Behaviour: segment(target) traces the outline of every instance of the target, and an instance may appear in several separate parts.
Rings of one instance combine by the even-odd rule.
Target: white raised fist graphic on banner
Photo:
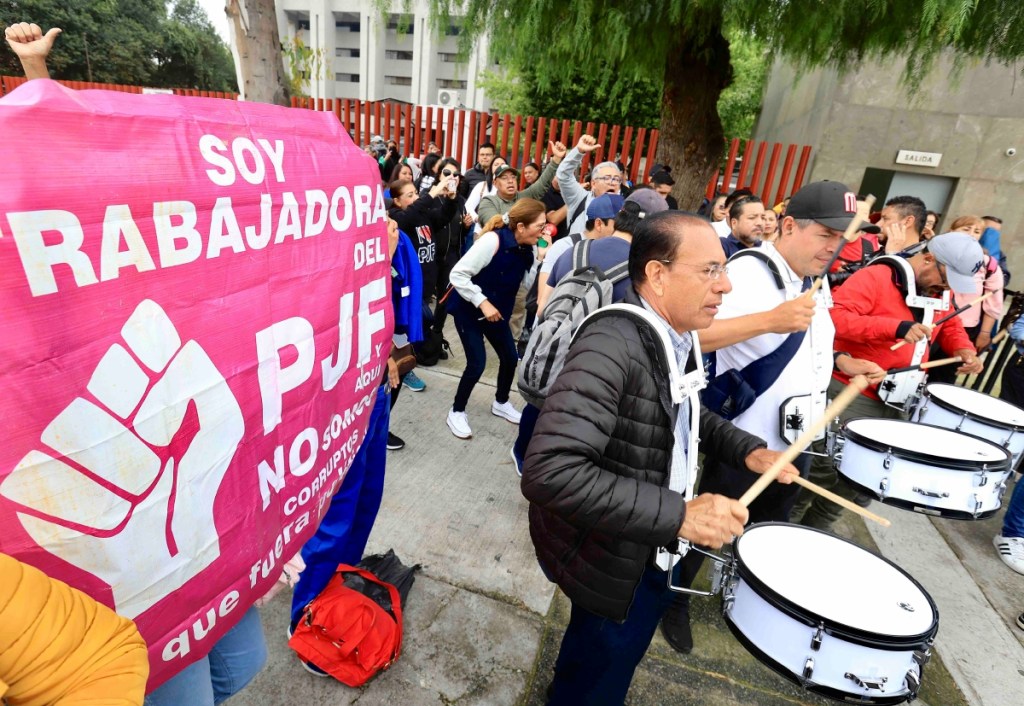
[[[217,492],[244,432],[243,414],[225,379],[196,340],[183,342],[164,310],[150,299],[139,304],[120,331],[125,345],[114,344],[104,353],[84,390],[43,429],[40,448],[27,453],[0,486],[0,493],[23,507],[18,516],[25,529],[42,548],[109,583],[118,612],[133,619],[195,576],[221,555],[213,510]]]

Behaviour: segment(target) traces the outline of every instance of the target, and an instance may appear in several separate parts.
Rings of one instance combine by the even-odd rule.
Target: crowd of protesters
[[[488,345],[498,357],[498,372],[490,413],[518,427],[508,440],[530,509],[531,532],[543,569],[572,599],[573,610],[548,694],[551,704],[620,703],[659,622],[671,646],[685,653],[693,647],[686,602],[664,589],[666,570],[691,581],[701,561],[651,563],[655,550],[677,539],[717,548],[739,534],[749,519],[792,521],[830,530],[840,512],[788,484],[793,474],[809,475],[863,505],[871,498],[841,484],[829,462],[822,470],[807,457],[786,468],[777,491],[746,511],[735,500],[778,456],[780,441],[742,414],[726,422],[692,397],[666,402],[657,387],[676,374],[703,370],[688,332],[700,328],[705,353],[715,353],[719,373],[756,349],[770,350],[795,332],[815,331],[790,354],[815,373],[801,384],[782,373],[786,393],[832,394],[856,374],[878,383],[886,371],[872,360],[881,343],[859,346],[853,326],[882,316],[869,307],[854,311],[851,295],[883,308],[882,294],[864,288],[898,286],[877,258],[889,258],[891,272],[906,272],[920,289],[950,290],[952,308],[989,295],[939,331],[907,319],[887,335],[914,344],[933,336],[933,358],[956,353],[962,365],[937,369],[929,379],[951,382],[982,371],[982,358],[1001,327],[1009,272],[1000,240],[1001,220],[993,215],[938,215],[915,195],[893,195],[870,218],[855,241],[842,245],[838,235],[853,217],[852,194],[838,182],[812,183],[776,205],[743,188],[706,199],[693,214],[678,210],[672,165],[651,165],[644,184],[631,184],[628,166],[608,155],[593,136],[584,134],[572,148],[552,141],[541,164],[481,143],[473,165],[463,165],[430,142],[420,155],[403,155],[403,145],[374,136],[364,150],[376,160],[387,200],[393,289],[413,292],[396,310],[395,348],[413,342],[419,364],[430,367],[456,353],[465,364],[452,402],[437,400],[452,434],[462,441],[473,438],[473,392],[486,367]],[[393,361],[381,381],[366,441],[320,528],[301,553],[306,566],[295,589],[290,628],[295,627],[306,604],[322,590],[338,562],[358,562],[380,505],[386,459],[406,446],[387,426],[402,388],[423,394],[429,385],[413,370],[400,377]],[[646,310],[654,324],[621,319],[593,325],[572,349],[546,403],[519,406],[512,394],[521,355],[561,284],[578,269],[582,252],[588,266],[622,274],[611,283],[611,299]],[[70,678],[59,666],[37,678],[96,698],[115,693],[120,703],[139,703],[148,671],[141,639],[128,622],[63,584],[50,588],[58,603],[29,610],[60,612],[64,603],[85,615],[80,642],[50,646],[49,659],[59,664],[77,649],[89,652],[81,667],[97,679]],[[245,686],[262,666],[267,648],[253,610],[211,652],[212,656],[145,697],[148,704],[219,703]],[[4,631],[27,615],[5,608],[50,584],[44,574],[1,554],[0,613]],[[1009,500],[1003,530],[993,539],[998,555],[1012,570],[1024,575],[1024,494],[1019,483]],[[14,25],[6,34],[31,78],[46,75],[43,61],[56,35],[43,36],[35,25]],[[701,481],[702,494],[690,500],[677,476],[678,467],[694,465],[698,435],[702,451],[714,455]],[[1017,355],[1007,368],[1002,397],[1024,405],[1024,357]],[[796,300],[835,249],[841,253],[818,299]],[[0,638],[0,695],[20,689]],[[671,344],[671,360],[658,359],[645,344],[648,332],[663,330]],[[872,416],[898,417],[868,391],[860,407]],[[1010,326],[1010,337],[1024,352],[1024,320]],[[744,273],[744,287],[730,283],[729,269]],[[780,284],[757,279],[772,270]],[[618,507],[601,507],[611,495],[619,499]],[[459,347],[445,338],[454,329]]]

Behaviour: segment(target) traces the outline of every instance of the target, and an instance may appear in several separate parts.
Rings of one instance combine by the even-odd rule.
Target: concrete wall
[[[815,150],[810,179],[835,179],[859,189],[866,167],[957,179],[951,198],[945,209],[945,224],[961,214],[994,214],[1003,218],[1003,248],[1008,254],[1011,269],[1024,279],[1024,118],[1024,76],[1012,67],[974,62],[956,76],[951,60],[941,60],[913,94],[899,81],[905,66],[904,61],[872,62],[842,76],[829,69],[819,69],[798,77],[792,66],[779,61],[773,66],[755,139],[812,144]],[[942,153],[938,169],[895,164],[899,149]],[[1008,147],[1018,150],[1013,158],[1006,155]]]

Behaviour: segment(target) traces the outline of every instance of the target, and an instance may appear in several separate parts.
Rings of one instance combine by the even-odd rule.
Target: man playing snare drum
[[[942,295],[951,288],[959,291],[973,283],[974,272],[983,264],[983,253],[977,242],[966,233],[948,233],[931,238],[925,251],[908,259],[884,255],[851,276],[834,295],[834,306],[831,313],[836,330],[835,349],[862,358],[871,359],[887,370],[927,362],[931,340],[938,342],[945,353],[962,358],[958,374],[979,374],[983,367],[958,317],[934,327],[930,323],[947,313],[948,299]],[[906,419],[905,406],[924,379],[924,373],[919,371],[889,375],[879,384],[867,388],[840,416],[841,421],[859,417]],[[838,506],[801,491],[793,515],[794,520],[806,526],[829,530],[843,510]],[[809,479],[849,499],[854,499],[858,492],[839,480],[830,458],[815,458]],[[849,383],[850,376],[840,370],[833,373],[828,393],[832,398]],[[900,339],[908,344],[894,351],[889,349]]]
[[[831,299],[826,282],[812,298],[806,294],[813,277],[820,275],[842,242],[842,235],[856,214],[856,195],[839,182],[822,181],[806,185],[793,196],[776,242],[739,251],[728,260],[733,290],[724,295],[719,317],[701,335],[704,351],[716,351],[715,376],[702,396],[703,402],[744,430],[766,439],[770,449],[782,451],[821,417],[826,405],[825,393],[834,365],[847,376],[861,374],[878,383],[885,373],[876,363],[844,354],[833,357],[834,328],[828,312]],[[738,499],[756,481],[756,475],[747,470],[728,465],[723,459],[708,458],[699,490]],[[750,522],[786,521],[797,496],[797,486],[775,484],[767,488],[749,507]],[[661,622],[664,637],[677,651],[687,653],[692,647],[687,594],[678,594]],[[689,586],[703,564],[703,555],[691,551],[684,561],[682,584]],[[806,475],[810,463],[810,455],[802,454],[794,463]]]

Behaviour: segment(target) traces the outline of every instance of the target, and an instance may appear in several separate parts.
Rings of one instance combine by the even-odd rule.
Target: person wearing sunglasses
[[[881,380],[885,373],[877,364],[845,355],[833,357],[834,328],[829,312],[830,299],[827,284],[812,297],[806,295],[813,278],[823,273],[857,211],[855,195],[839,182],[817,182],[804,186],[792,199],[788,216],[782,220],[778,241],[739,251],[727,261],[732,290],[724,293],[718,315],[701,337],[703,351],[714,356],[713,374],[702,399],[707,406],[742,429],[766,440],[770,449],[783,451],[823,413],[834,364],[847,375],[866,374],[873,383]],[[734,467],[717,458],[707,458],[699,491],[739,499],[759,477],[745,468]],[[797,497],[796,486],[772,484],[749,506],[750,522],[786,522]],[[677,651],[688,653],[693,644],[689,623],[687,594],[678,594],[661,622],[664,636]],[[689,587],[703,564],[703,555],[692,551],[683,561],[683,585]],[[733,217],[753,204],[760,229],[761,202],[755,195],[737,199],[732,205]],[[812,458],[804,453],[793,463],[806,475]],[[709,267],[703,272],[712,279],[723,275],[722,268]]]

